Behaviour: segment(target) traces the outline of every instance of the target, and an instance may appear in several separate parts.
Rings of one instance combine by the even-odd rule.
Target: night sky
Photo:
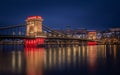
[[[29,16],[38,15],[42,16],[44,20],[43,23],[44,24],[56,29],[65,29],[68,24],[71,28],[75,29],[80,28],[95,29],[100,30],[104,30],[113,27],[120,27],[120,0],[1,0],[0,3],[0,26],[11,25],[21,24],[25,24],[25,19]]]

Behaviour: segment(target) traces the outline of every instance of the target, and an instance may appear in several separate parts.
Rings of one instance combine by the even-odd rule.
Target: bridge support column
[[[35,38],[33,39],[25,39],[24,41],[25,47],[43,47],[45,43],[44,41],[46,40],[43,38]]]

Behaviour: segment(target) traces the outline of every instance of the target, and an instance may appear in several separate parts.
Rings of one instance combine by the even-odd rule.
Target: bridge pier
[[[40,38],[28,39],[29,38],[25,39],[24,40],[25,47],[43,47],[45,43],[44,41],[46,40],[44,38]]]

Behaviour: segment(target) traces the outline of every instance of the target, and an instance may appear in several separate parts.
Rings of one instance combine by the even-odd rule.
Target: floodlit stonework
[[[42,32],[42,21],[43,21],[42,17],[38,16],[31,16],[27,18],[26,23],[27,23],[26,30],[26,36],[39,36]]]

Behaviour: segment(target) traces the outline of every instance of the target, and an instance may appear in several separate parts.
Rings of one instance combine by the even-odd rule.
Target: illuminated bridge
[[[86,43],[91,41],[92,43],[93,41],[94,40],[82,39],[78,38],[73,35],[75,34],[70,35],[72,36],[67,36],[69,35],[63,32],[60,32],[53,29],[52,28],[42,24],[43,19],[42,18],[41,16],[31,16],[26,19],[26,24],[13,25],[4,27],[0,27],[0,44],[23,44],[27,47],[34,47],[43,45],[47,44],[46,45],[52,44],[50,45],[62,45],[77,44],[86,44]]]

